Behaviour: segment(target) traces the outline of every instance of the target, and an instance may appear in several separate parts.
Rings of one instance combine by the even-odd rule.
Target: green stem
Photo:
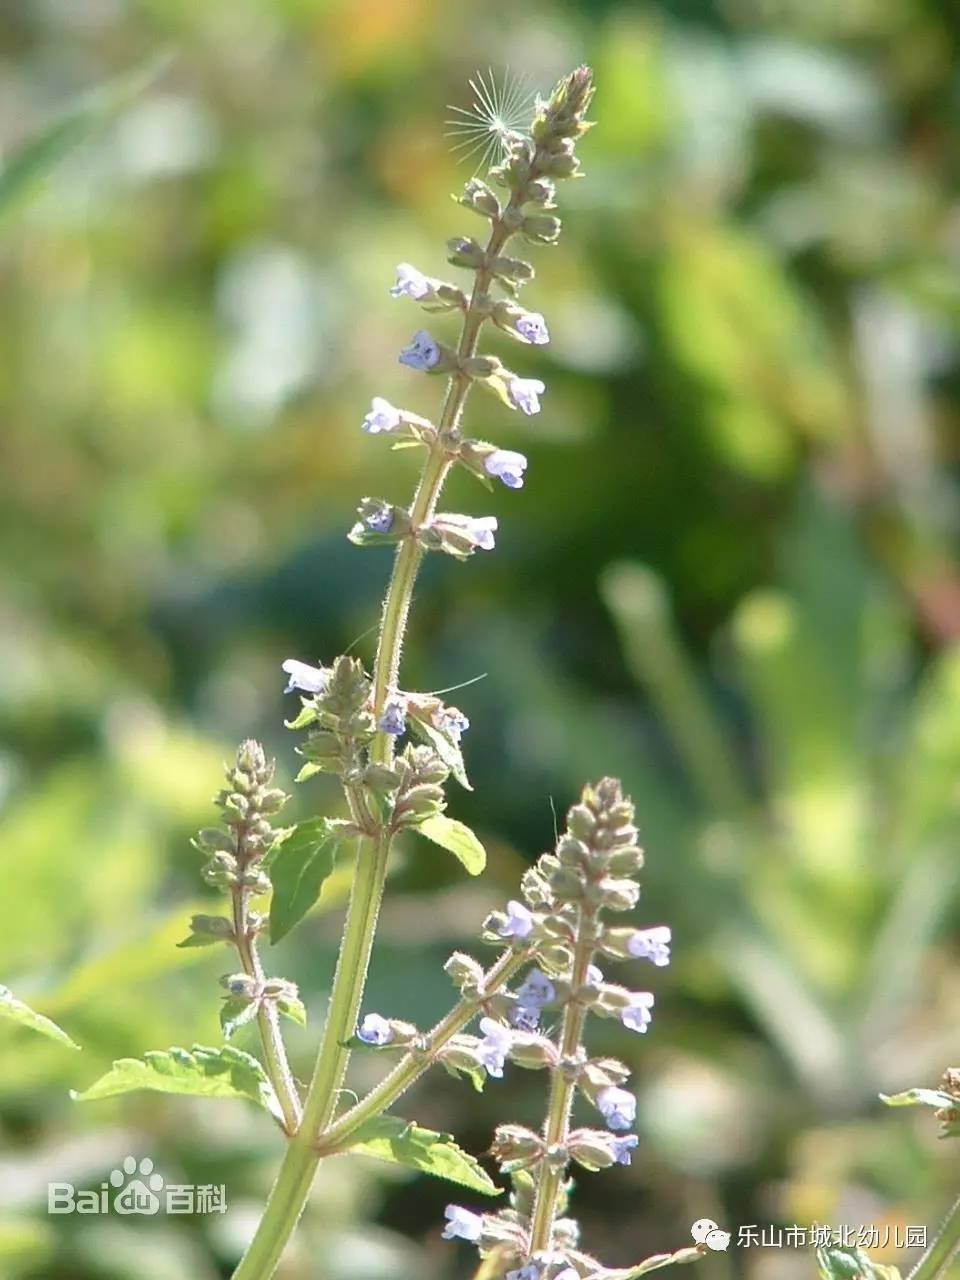
[[[273,1001],[260,1001],[257,1013],[257,1020],[263,1051],[265,1068],[277,1096],[283,1118],[283,1129],[289,1135],[295,1134],[301,1122],[301,1110],[299,1094],[290,1069],[279,1023],[279,1014]],[[256,941],[256,934],[250,927],[248,911],[250,889],[239,884],[233,890],[233,922],[238,954],[244,971],[260,985],[266,980]]]
[[[319,1158],[317,1139],[333,1118],[349,1059],[345,1042],[353,1030],[360,1009],[386,876],[390,847],[390,834],[384,830],[373,843],[373,857],[364,856],[366,841],[361,841],[325,1027],[299,1130],[292,1138],[253,1240],[234,1274],[234,1280],[266,1280],[271,1276],[302,1212]],[[409,611],[423,550],[416,537],[408,537],[398,548],[383,610],[373,685],[376,718],[396,683]],[[458,425],[472,380],[457,370],[451,376],[438,426],[437,438],[430,448],[410,512],[414,530],[432,516],[452,461],[447,449],[449,435]],[[473,290],[464,318],[458,352],[461,359],[474,355],[485,315],[476,305],[489,289],[492,277],[486,268],[477,270]],[[497,256],[512,233],[502,217],[493,224],[487,248],[488,261]],[[393,756],[393,736],[378,732],[371,747],[371,759],[388,764]],[[507,209],[513,214],[517,206],[513,199]]]
[[[342,1147],[355,1131],[368,1120],[382,1114],[422,1075],[434,1064],[439,1050],[468,1025],[488,997],[505,985],[530,959],[524,951],[507,951],[487,973],[483,979],[480,996],[462,999],[427,1035],[421,1047],[406,1054],[377,1086],[320,1134],[316,1145],[322,1155],[330,1154]]]
[[[551,1249],[557,1201],[567,1164],[564,1150],[568,1135],[570,1115],[576,1091],[576,1082],[564,1071],[564,1060],[572,1059],[580,1046],[586,1015],[586,1007],[571,996],[564,1010],[560,1043],[560,1063],[553,1070],[544,1135],[546,1155],[540,1166],[533,1212],[531,1219],[530,1255]],[[575,992],[585,984],[595,945],[593,941],[580,941],[585,933],[592,940],[595,932],[592,920],[581,907],[578,914],[577,941],[574,951],[570,992]]]
[[[960,1198],[951,1207],[936,1237],[909,1274],[908,1280],[936,1280],[947,1268],[960,1250]]]

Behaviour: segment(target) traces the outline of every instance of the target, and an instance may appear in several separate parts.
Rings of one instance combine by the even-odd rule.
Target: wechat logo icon
[[[691,1226],[691,1234],[695,1242],[699,1245],[703,1245],[714,1251],[724,1251],[728,1248],[731,1238],[730,1233],[722,1230],[714,1221],[707,1219],[699,1219]]]

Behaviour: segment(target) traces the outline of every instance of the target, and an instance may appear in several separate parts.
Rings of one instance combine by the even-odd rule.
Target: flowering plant
[[[262,1280],[272,1274],[300,1216],[319,1159],[352,1150],[407,1164],[487,1196],[502,1192],[479,1163],[450,1138],[387,1113],[396,1101],[426,1070],[438,1066],[481,1087],[511,1065],[544,1072],[549,1084],[542,1131],[505,1123],[496,1128],[490,1153],[513,1184],[507,1207],[487,1214],[452,1203],[442,1235],[474,1242],[487,1260],[484,1275],[515,1280],[625,1280],[672,1261],[695,1260],[702,1245],[612,1272],[580,1248],[576,1223],[567,1213],[571,1166],[593,1171],[631,1162],[636,1104],[625,1065],[615,1059],[591,1057],[584,1039],[589,1017],[616,1019],[631,1033],[647,1032],[655,996],[609,981],[599,965],[637,957],[660,967],[669,963],[670,928],[611,923],[611,917],[636,907],[641,856],[631,805],[613,778],[585,788],[555,846],[525,874],[517,897],[483,923],[481,938],[500,952],[488,969],[466,953],[453,954],[445,967],[460,997],[430,1031],[361,1005],[393,841],[410,828],[454,854],[475,874],[484,868],[485,851],[471,830],[446,813],[448,777],[468,786],[461,743],[470,721],[457,707],[400,686],[400,655],[418,569],[428,551],[463,559],[495,547],[497,519],[438,510],[445,478],[459,465],[490,487],[523,488],[528,462],[523,454],[465,435],[463,409],[475,384],[526,416],[539,413],[545,386],[477,349],[485,321],[525,346],[549,342],[546,320],[517,301],[534,268],[506,251],[513,238],[550,245],[561,232],[554,210],[557,181],[580,175],[575,145],[590,126],[584,118],[593,93],[590,69],[579,67],[536,106],[529,132],[505,132],[502,159],[483,180],[468,180],[459,202],[490,226],[485,245],[468,235],[448,241],[448,261],[474,275],[469,292],[402,262],[390,293],[434,313],[460,313],[460,336],[453,346],[421,328],[401,351],[398,360],[413,371],[446,378],[443,405],[435,423],[375,396],[361,429],[426,454],[416,492],[407,507],[378,496],[363,497],[349,539],[359,546],[396,547],[372,672],[347,654],[317,665],[292,657],[283,662],[287,692],[300,694],[300,708],[288,727],[302,733],[300,782],[327,772],[341,781],[347,817],[311,819],[286,830],[274,824],[288,797],[273,784],[273,767],[255,741],[242,743],[217,800],[223,823],[197,835],[205,880],[229,900],[226,915],[195,915],[185,946],[230,945],[237,967],[223,978],[222,1047],[177,1049],[120,1062],[81,1096],[92,1099],[135,1088],[249,1097],[270,1110],[287,1140],[286,1154],[259,1226],[235,1274],[237,1280]],[[266,975],[260,942],[285,937],[315,903],[339,846],[357,843],[352,889],[322,1040],[309,1086],[303,1095],[288,1064],[281,1019],[305,1023],[306,1013],[294,983]],[[378,1085],[346,1111],[337,1111],[351,1053],[359,1048],[399,1058]],[[248,1023],[260,1034],[261,1060],[228,1043]],[[592,1124],[574,1114],[577,1097],[593,1108]],[[269,893],[269,913],[254,908]]]

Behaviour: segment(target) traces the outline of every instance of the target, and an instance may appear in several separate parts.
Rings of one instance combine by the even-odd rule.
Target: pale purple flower
[[[469,719],[458,709],[454,707],[443,707],[434,717],[434,723],[436,727],[456,744],[460,743],[463,733],[469,729],[470,725]]]
[[[363,420],[362,430],[369,434],[388,433],[395,430],[400,426],[402,419],[401,412],[386,400],[380,397],[373,397],[371,409]]]
[[[539,395],[545,392],[545,384],[539,379],[526,379],[514,376],[507,384],[507,393],[512,405],[528,416],[536,415],[540,410]]]
[[[515,900],[510,900],[507,905],[507,920],[497,931],[500,937],[521,939],[526,938],[531,932],[534,922],[532,913],[526,906]]]
[[[476,1242],[480,1237],[483,1225],[483,1221],[481,1216],[457,1205],[449,1204],[444,1211],[447,1223],[442,1233],[442,1238],[449,1240],[459,1238],[471,1242]]]
[[[395,1036],[389,1021],[378,1014],[372,1013],[364,1017],[357,1031],[357,1037],[362,1041],[370,1045],[381,1046],[389,1044]]]
[[[476,547],[483,550],[493,550],[495,545],[495,533],[498,527],[497,517],[489,516],[487,517],[475,517],[469,519],[466,531],[473,540]]]
[[[364,523],[369,530],[376,533],[385,534],[389,532],[393,522],[394,514],[392,507],[386,506],[364,517]]]
[[[669,926],[658,926],[635,932],[628,941],[627,950],[631,956],[650,960],[658,967],[667,966],[670,962],[671,930]]]
[[[527,1006],[517,1003],[511,1007],[509,1015],[512,1024],[517,1030],[533,1032],[537,1029],[540,1019],[540,1007]]]
[[[315,667],[294,659],[286,659],[282,665],[282,669],[289,677],[284,693],[288,693],[297,690],[312,694],[317,694],[325,691],[329,680],[329,671]]]
[[[629,1129],[634,1122],[636,1114],[636,1099],[631,1093],[615,1086],[606,1086],[597,1093],[596,1104],[597,1108],[611,1130],[622,1131]]]
[[[554,1278],[554,1280],[582,1280],[579,1274],[573,1267],[567,1267],[562,1272],[557,1274]]]
[[[518,335],[524,342],[534,345],[546,345],[549,341],[549,335],[545,320],[542,314],[534,312],[524,314],[517,319],[515,326]]]
[[[595,965],[592,964],[587,967],[586,976],[587,982],[593,985],[598,985],[603,982],[603,972]]]
[[[506,1273],[505,1280],[540,1280],[542,1273],[540,1265],[534,1262],[526,1264],[520,1268],[510,1271]]]
[[[515,451],[497,449],[486,457],[484,461],[484,468],[488,475],[499,478],[505,486],[511,489],[518,489],[524,486],[524,473],[528,465],[528,460],[523,454]]]
[[[399,700],[390,700],[385,704],[379,722],[379,728],[381,732],[394,736],[401,736],[406,730],[406,704]]]
[[[399,358],[399,362],[417,371],[426,371],[434,367],[440,359],[440,353],[438,345],[426,331],[418,331],[413,337],[407,347],[402,349]]]
[[[548,977],[540,970],[535,968],[529,972],[524,982],[516,992],[517,1002],[521,1007],[539,1009],[552,1002],[556,996],[555,987]]]
[[[638,1144],[639,1140],[637,1134],[629,1134],[623,1137],[612,1139],[612,1148],[616,1164],[631,1165],[631,1153]]]
[[[502,1078],[505,1060],[512,1043],[512,1034],[509,1028],[489,1017],[484,1017],[480,1023],[480,1030],[485,1034],[477,1048],[478,1055],[488,1075],[493,1078]]]
[[[431,280],[410,264],[406,263],[399,263],[396,269],[397,277],[396,283],[389,291],[394,298],[405,296],[418,301],[433,293],[433,286]]]
[[[638,1032],[645,1032],[652,1019],[651,1011],[654,1001],[653,993],[641,992],[633,995],[631,1002],[621,1013],[621,1022],[626,1028]]]

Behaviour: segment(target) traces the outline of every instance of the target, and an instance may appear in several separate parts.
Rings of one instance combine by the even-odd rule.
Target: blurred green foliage
[[[518,361],[549,385],[541,418],[517,423],[491,402],[471,407],[471,427],[532,460],[524,493],[488,495],[460,475],[449,504],[501,518],[498,553],[478,564],[426,566],[405,661],[410,686],[433,689],[487,676],[456,696],[474,724],[466,744],[474,794],[456,793],[451,810],[479,831],[491,857],[479,882],[424,841],[403,851],[382,928],[367,1006],[425,1023],[450,999],[440,965],[552,837],[553,820],[586,778],[619,772],[639,805],[648,853],[643,919],[674,925],[676,963],[658,977],[656,1024],[635,1053],[643,1141],[633,1168],[587,1180],[577,1193],[588,1245],[618,1264],[687,1244],[690,1223],[934,1223],[950,1197],[951,1169],[922,1113],[886,1112],[875,1095],[934,1082],[956,1051],[960,718],[960,575],[957,557],[959,13],[947,0],[534,1],[526,6],[419,0],[49,0],[6,6],[0,41],[0,192],[17,196],[2,220],[0,362],[0,801],[5,896],[0,979],[84,1046],[82,1053],[0,1023],[0,1275],[26,1280],[207,1280],[228,1274],[278,1163],[271,1121],[240,1103],[138,1095],[79,1107],[69,1100],[118,1058],[218,1038],[217,956],[174,946],[208,903],[188,836],[208,821],[222,763],[240,736],[261,735],[290,779],[296,770],[279,667],[284,656],[327,660],[351,644],[367,660],[389,557],[345,544],[355,499],[368,492],[406,501],[416,465],[357,430],[373,393],[430,414],[435,388],[400,371],[395,353],[421,320],[385,295],[397,260],[442,274],[443,240],[466,225],[447,197],[470,172],[452,160],[440,124],[477,68],[508,66],[541,88],[580,59],[595,65],[599,93],[560,248],[541,258],[527,301],[548,315],[553,342]],[[466,1259],[438,1241],[445,1187],[357,1159],[327,1165],[283,1276],[348,1280],[465,1275]],[[226,1182],[229,1213],[184,1219],[48,1218],[48,1179],[95,1187],[129,1154],[150,1155],[170,1182]],[[535,1073],[517,1073],[479,1096],[453,1081],[431,1077],[403,1109],[481,1153],[497,1120],[535,1121],[543,1106]],[[326,884],[322,909],[277,948],[275,969],[300,982],[312,1020],[289,1035],[297,1071],[308,1072],[350,872],[342,866]],[[736,1248],[698,1263],[715,1277],[813,1275],[812,1257]],[[104,91],[168,49],[170,64],[129,98]],[[329,811],[334,794],[315,780],[297,789],[298,815]]]

